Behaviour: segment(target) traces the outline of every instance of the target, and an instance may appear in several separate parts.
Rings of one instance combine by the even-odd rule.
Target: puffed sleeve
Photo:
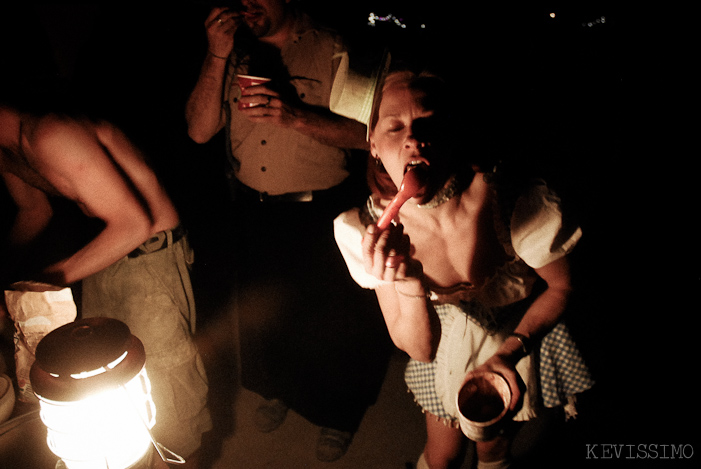
[[[528,191],[517,200],[511,220],[511,230],[512,244],[517,255],[533,268],[540,268],[566,255],[571,251],[582,236],[581,228],[577,224],[566,223],[562,211],[560,198],[542,182],[532,186]]]
[[[365,271],[363,264],[362,253],[362,240],[365,230],[365,225],[360,221],[359,209],[354,208],[339,215],[334,221],[334,231],[336,242],[342,254],[352,278],[363,288],[374,289],[383,282]]]

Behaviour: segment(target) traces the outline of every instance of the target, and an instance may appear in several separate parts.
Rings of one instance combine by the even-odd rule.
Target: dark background
[[[700,310],[693,297],[699,290],[697,238],[695,228],[697,192],[684,175],[686,165],[648,145],[651,136],[631,128],[641,96],[632,92],[642,70],[632,64],[642,56],[631,27],[633,14],[604,2],[525,2],[527,6],[472,7],[466,2],[357,1],[350,3],[304,0],[300,2],[322,20],[345,33],[359,50],[390,45],[395,58],[414,60],[445,75],[457,91],[456,107],[477,101],[477,108],[502,129],[504,138],[526,138],[536,142],[537,156],[548,164],[557,185],[580,215],[585,236],[573,254],[579,286],[570,324],[598,383],[583,403],[584,444],[691,444],[699,451],[697,432],[688,429],[698,421],[696,389],[698,331],[693,323]],[[200,291],[200,322],[216,314],[218,280],[228,269],[218,254],[218,236],[228,219],[221,138],[200,146],[187,139],[183,110],[206,49],[203,22],[211,5],[204,2],[188,2],[177,5],[4,5],[0,7],[1,77],[40,85],[57,80],[78,91],[76,102],[95,113],[118,123],[144,148],[171,192],[189,229],[198,256],[193,278]],[[369,13],[400,18],[406,29],[385,21],[369,27]],[[1,193],[3,229],[13,213],[5,195]],[[614,460],[610,464],[640,467],[642,462]],[[661,467],[677,467],[681,461],[654,461]],[[464,146],[469,150],[476,143],[466,131]]]

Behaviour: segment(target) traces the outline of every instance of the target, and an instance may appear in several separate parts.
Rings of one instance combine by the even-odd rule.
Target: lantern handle
[[[171,450],[156,441],[152,436],[150,431],[147,432],[151,435],[151,440],[159,455],[164,462],[168,463],[181,464],[185,464],[185,459],[181,456],[175,453]],[[172,459],[169,457],[167,457],[165,453],[175,458],[177,459]]]
[[[163,461],[167,463],[180,464],[185,464],[185,459],[171,450],[156,441],[147,422],[138,410],[124,384],[119,385],[130,400],[141,420],[150,439],[152,444]],[[172,459],[165,454],[167,453],[176,459]]]

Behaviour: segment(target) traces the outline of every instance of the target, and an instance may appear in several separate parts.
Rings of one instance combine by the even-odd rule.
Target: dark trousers
[[[266,398],[279,398],[294,410],[316,425],[350,431],[356,430],[368,406],[374,403],[383,380],[392,346],[374,292],[362,289],[351,279],[333,236],[333,218],[347,207],[342,188],[316,193],[312,202],[261,201],[245,195],[236,201],[237,265],[236,309],[238,314],[242,385]]]

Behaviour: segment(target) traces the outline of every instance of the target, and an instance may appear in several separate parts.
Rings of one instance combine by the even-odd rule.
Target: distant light
[[[372,12],[368,15],[368,26],[375,26],[379,22],[384,22],[393,23],[397,26],[404,29],[407,27],[403,20],[399,18],[392,14],[389,14],[385,16],[379,16]],[[422,28],[424,27],[422,24]]]
[[[556,16],[557,15],[553,12],[552,12],[549,14],[550,18],[555,18]]]
[[[590,28],[598,25],[602,25],[606,23],[606,18],[605,16],[601,16],[599,17],[594,20],[582,23],[583,28],[584,27],[588,27]]]
[[[370,13],[369,14],[368,21],[368,25],[373,26],[377,23],[376,22],[377,16],[372,12]]]

